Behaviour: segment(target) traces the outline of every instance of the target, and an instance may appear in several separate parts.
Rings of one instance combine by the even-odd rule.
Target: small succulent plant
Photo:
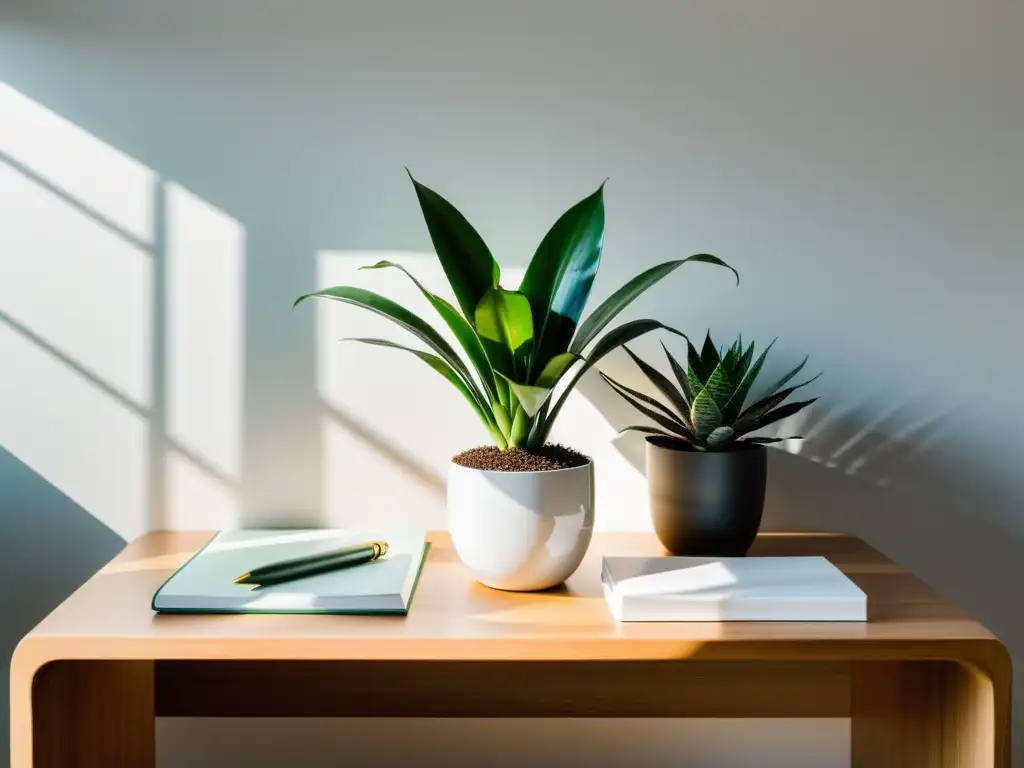
[[[796,413],[813,403],[818,398],[788,403],[783,402],[797,390],[816,380],[821,374],[793,386],[785,387],[805,366],[807,358],[767,388],[762,396],[748,407],[743,408],[774,341],[754,360],[754,342],[744,348],[741,336],[723,353],[713,344],[709,332],[699,354],[689,339],[687,367],[683,368],[662,344],[670,366],[678,385],[624,346],[625,350],[654,386],[668,401],[671,407],[652,397],[618,383],[602,371],[601,376],[618,394],[659,426],[628,426],[623,430],[661,436],[676,442],[679,449],[702,451],[730,451],[753,444],[766,444],[799,437],[744,437]]]

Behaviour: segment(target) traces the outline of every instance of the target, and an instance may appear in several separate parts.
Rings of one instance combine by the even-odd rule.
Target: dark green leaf
[[[531,435],[530,445],[542,445],[547,438],[551,427],[574,387],[586,372],[612,350],[640,336],[657,329],[663,329],[679,335],[683,335],[678,331],[657,321],[649,319],[641,319],[625,323],[609,331],[596,342],[581,366],[577,370],[563,392],[548,413],[544,415],[543,423],[538,426],[536,435]]]
[[[630,425],[619,430],[620,435],[626,432],[633,431],[647,434],[679,439],[677,435],[667,433],[666,431],[658,428],[648,426],[636,425]]]
[[[691,407],[690,421],[693,426],[693,430],[698,440],[703,442],[716,428],[722,425],[722,414],[710,393],[706,389],[700,391],[696,396]]]
[[[772,437],[774,438],[761,437],[745,438],[742,442],[757,444],[771,444],[789,440],[799,439],[801,440],[806,438],[799,436],[791,436],[789,437]]]
[[[659,403],[653,401],[662,411],[649,407],[645,403],[653,402],[649,397],[642,400],[634,398],[634,394],[641,394],[619,384],[602,372],[599,373],[612,389],[641,413],[654,421],[670,432],[679,436],[690,437],[692,433],[677,419],[664,416],[665,408]]]
[[[487,291],[498,284],[499,268],[488,248],[480,236],[458,210],[440,195],[415,180],[409,173],[437,255],[465,317],[473,319],[476,306]]]
[[[818,398],[783,405],[775,410],[769,412],[764,415],[748,429],[743,432],[755,432],[771,424],[795,414],[804,408],[815,402]],[[741,431],[737,428],[737,435]]]
[[[435,351],[471,384],[472,378],[467,367],[448,342],[432,327],[418,316],[401,305],[379,294],[364,289],[351,286],[336,286],[324,290],[302,296],[295,301],[295,305],[309,298],[326,298],[357,306],[385,317],[391,320],[417,336]]]
[[[754,403],[741,414],[735,425],[738,432],[747,432],[754,431],[755,427],[751,426],[773,409],[778,406],[794,392],[800,388],[809,384],[816,380],[822,374],[818,375],[800,384],[769,395]]]
[[[477,373],[491,401],[499,400],[491,365],[481,342],[473,328],[449,302],[427,290],[403,265],[384,260],[360,269],[396,268],[408,276],[442,317],[462,347]]]
[[[610,296],[589,315],[580,325],[577,333],[569,349],[580,354],[596,337],[612,319],[641,294],[679,267],[690,261],[710,263],[725,267],[735,272],[738,285],[739,277],[735,270],[723,261],[709,254],[696,254],[685,259],[670,261],[655,266],[634,277]]]
[[[694,346],[687,339],[688,353],[688,366],[687,375],[692,395],[690,399],[692,405],[693,397],[703,389],[706,382],[713,370],[705,371],[699,355]]]
[[[740,346],[741,350],[731,375],[732,381],[738,384],[742,382],[750,366],[755,346],[754,341],[743,351],[741,342]]]
[[[724,420],[729,423],[734,423],[739,419],[743,409],[743,405],[751,387],[759,374],[767,356],[775,341],[774,339],[758,358],[752,367],[748,370],[743,379],[736,387],[733,395],[725,407]],[[754,344],[752,342],[747,354],[752,354]]]
[[[668,419],[676,423],[676,429],[685,428],[689,431],[687,420],[682,418],[658,400],[643,393],[619,383],[603,372],[599,371],[599,375],[614,389],[621,394],[630,396],[626,399],[631,403],[635,400],[644,403],[660,412]]]
[[[702,379],[706,382],[721,360],[718,351],[715,347],[708,332],[706,336],[700,356],[703,371],[707,376]]]
[[[588,297],[600,262],[604,232],[603,183],[598,190],[572,207],[559,218],[542,240],[528,267],[519,290],[528,298],[537,324],[535,361],[545,361],[557,354],[567,351]],[[531,377],[537,372],[531,369]]]
[[[680,389],[683,395],[686,407],[685,411],[688,415],[693,396],[689,379],[687,373],[671,354],[663,342],[661,344]]]
[[[644,361],[623,345],[623,349],[651,382],[680,414],[676,418],[686,419],[688,415],[688,404],[686,399],[679,389],[673,385],[671,381],[659,371]]]
[[[731,378],[734,373],[735,366],[739,356],[739,352],[737,350],[737,342],[734,342],[728,349],[723,357],[722,362],[725,368],[726,374]]]
[[[452,367],[438,356],[384,339],[372,338],[350,338],[344,340],[370,345],[396,349],[408,352],[421,359],[456,387],[473,408],[477,415],[492,432],[498,428],[493,415],[480,393],[472,390]]]
[[[771,394],[778,391],[801,371],[809,359],[809,355],[807,355],[800,364],[783,376],[766,390],[766,394]]]

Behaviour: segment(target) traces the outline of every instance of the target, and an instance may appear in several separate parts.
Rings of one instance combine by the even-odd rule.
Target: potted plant
[[[640,294],[689,260],[730,267],[714,256],[701,254],[659,264],[630,279],[581,322],[581,316],[599,266],[604,234],[603,186],[565,212],[542,239],[517,290],[501,287],[499,266],[479,234],[451,203],[411,177],[433,245],[455,296],[457,307],[431,292],[401,266],[385,260],[364,268],[403,270],[448,327],[463,352],[461,357],[436,329],[407,308],[375,292],[352,286],[335,286],[299,298],[321,297],[356,305],[390,319],[419,339],[428,349],[412,348],[383,339],[354,339],[363,343],[409,351],[447,379],[461,394],[487,430],[494,444],[461,453],[450,462],[448,480],[449,527],[456,553],[482,583],[495,588],[522,591],[547,588],[562,583],[578,566],[590,541],[593,517],[593,468],[590,459],[570,449],[546,444],[548,435],[569,393],[585,372],[611,350],[650,331],[668,327],[652,319],[631,320],[604,332],[610,321]]]
[[[754,437],[750,434],[802,410],[817,399],[784,403],[795,391],[818,379],[818,375],[795,386],[785,387],[804,368],[807,358],[767,388],[762,396],[746,408],[745,403],[774,341],[754,360],[754,342],[745,348],[740,337],[722,355],[707,334],[700,354],[688,340],[687,368],[683,368],[662,344],[676,383],[625,348],[628,354],[670,405],[621,384],[602,372],[602,377],[618,394],[659,426],[629,426],[622,430],[647,433],[646,460],[651,511],[655,530],[665,548],[675,554],[701,556],[741,556],[747,553],[760,527],[767,476],[766,444],[797,438]]]

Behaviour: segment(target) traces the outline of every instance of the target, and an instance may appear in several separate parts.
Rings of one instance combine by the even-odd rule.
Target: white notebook
[[[157,612],[208,613],[407,613],[427,549],[425,529],[395,530],[246,530],[240,529],[221,532],[164,583],[153,597],[152,606]],[[266,587],[231,583],[236,577],[261,566],[364,542],[383,539],[389,543],[388,553],[378,561]]]
[[[824,557],[750,557],[728,558],[666,557],[604,557],[602,579],[606,599],[614,617],[621,622],[646,621],[867,621],[866,594]]]

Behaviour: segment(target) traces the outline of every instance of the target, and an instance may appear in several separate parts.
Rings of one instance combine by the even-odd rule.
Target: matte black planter
[[[744,556],[753,543],[761,523],[767,476],[767,453],[763,446],[755,445],[728,452],[701,452],[680,450],[671,446],[673,441],[658,437],[647,437],[646,459],[651,511],[656,535],[667,550],[678,555],[703,556]]]

